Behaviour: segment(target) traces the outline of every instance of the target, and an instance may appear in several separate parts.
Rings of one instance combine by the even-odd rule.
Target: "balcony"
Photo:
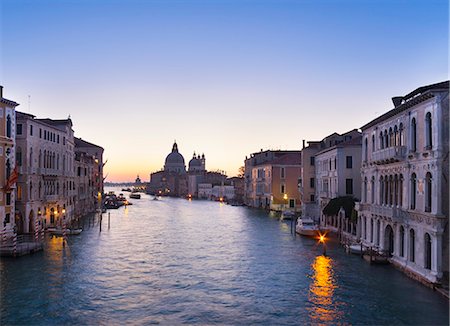
[[[377,151],[373,153],[372,154],[372,161],[376,164],[387,164],[404,160],[406,157],[406,146],[393,146],[395,147],[391,147]]]
[[[370,210],[371,213],[382,216],[386,217],[391,218],[393,222],[402,223],[407,216],[408,216],[408,212],[399,207],[385,206],[375,205],[371,205]]]
[[[58,195],[45,195],[45,200],[48,201],[52,202],[57,201],[58,201],[59,197]]]

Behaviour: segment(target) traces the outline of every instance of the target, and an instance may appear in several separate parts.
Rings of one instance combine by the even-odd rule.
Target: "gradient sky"
[[[319,140],[335,131],[341,133],[361,126],[392,108],[391,97],[408,93],[418,87],[448,79],[449,1],[359,1],[263,1],[216,0],[212,1],[74,0],[1,0],[1,55],[0,84],[4,86],[4,96],[21,104],[17,110],[33,114],[40,118],[73,118],[75,135],[105,148],[107,181],[133,180],[138,173],[147,182],[150,173],[162,167],[175,138],[187,164],[193,152],[205,153],[207,170],[225,170],[231,176],[236,174],[246,155],[264,149],[301,149],[302,139]]]

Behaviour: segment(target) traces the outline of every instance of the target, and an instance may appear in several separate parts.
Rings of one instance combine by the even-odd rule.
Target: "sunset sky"
[[[0,0],[1,19],[0,84],[4,86],[4,97],[20,103],[18,110],[44,118],[62,119],[71,116],[76,136],[104,147],[108,181],[134,180],[137,173],[147,182],[150,173],[162,167],[175,139],[187,165],[194,151],[205,154],[207,170],[224,170],[231,176],[236,174],[246,155],[264,149],[301,149],[302,139],[319,140],[335,131],[340,133],[359,127],[392,108],[391,97],[408,93],[418,87],[448,79],[448,1],[369,1],[217,0],[213,1],[75,0]]]

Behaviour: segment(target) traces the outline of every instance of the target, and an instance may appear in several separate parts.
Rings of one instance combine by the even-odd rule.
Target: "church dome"
[[[178,152],[178,148],[176,142],[173,145],[172,151],[166,158],[165,163],[164,170],[177,172],[181,172],[185,171],[185,164],[184,157]]]
[[[200,167],[202,164],[200,158],[201,157],[196,157],[195,152],[193,157],[189,162],[189,167]]]

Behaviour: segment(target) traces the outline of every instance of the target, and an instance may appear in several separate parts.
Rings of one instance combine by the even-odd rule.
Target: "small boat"
[[[79,235],[82,231],[82,229],[81,228],[77,229],[71,229],[67,228],[65,231],[65,234],[68,235]],[[47,231],[54,235],[64,235],[63,229],[57,228],[48,228]]]
[[[159,200],[156,196],[152,199],[155,200]]]
[[[319,227],[315,224],[313,220],[309,218],[300,218],[297,222],[296,228],[296,232],[301,235],[308,236],[315,236],[317,235],[319,231]]]
[[[131,193],[129,196],[130,198],[135,199],[140,199],[141,197],[142,196],[138,193]]]
[[[295,212],[291,211],[283,211],[281,215],[281,219],[284,220],[291,220],[295,218]]]

